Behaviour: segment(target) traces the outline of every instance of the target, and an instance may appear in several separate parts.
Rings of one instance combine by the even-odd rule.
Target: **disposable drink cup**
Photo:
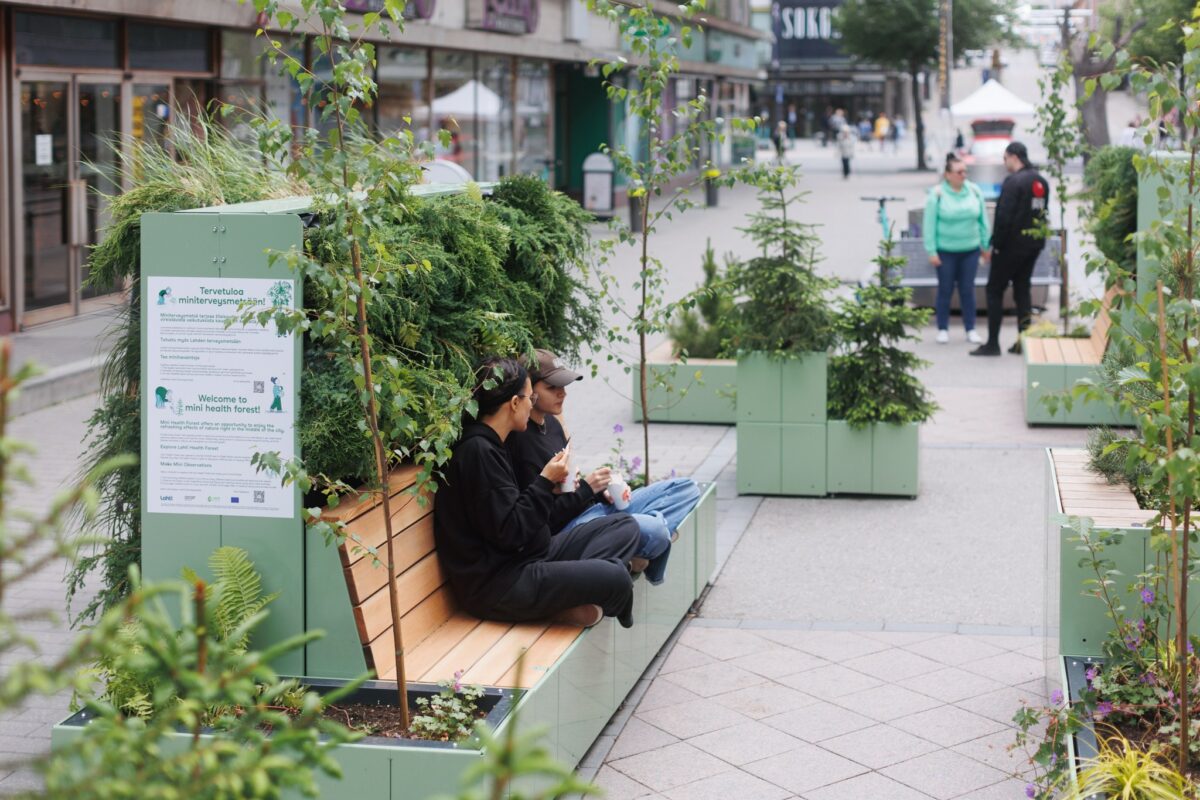
[[[567,478],[562,481],[559,486],[563,493],[568,493],[576,491],[576,481],[575,474],[568,459],[568,469]]]
[[[624,510],[629,506],[631,497],[631,490],[625,481],[619,477],[614,477],[608,486],[608,490],[613,502],[614,507],[618,510]]]

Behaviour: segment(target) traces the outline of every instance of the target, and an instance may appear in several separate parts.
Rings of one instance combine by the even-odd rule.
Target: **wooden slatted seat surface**
[[[1154,513],[1141,508],[1132,492],[1126,486],[1109,484],[1104,478],[1091,470],[1088,465],[1089,457],[1086,451],[1078,450],[1055,449],[1053,453],[1054,467],[1058,489],[1064,513],[1071,516],[1090,516],[1098,527],[1126,527],[1142,526]]]
[[[393,470],[389,482],[396,566],[394,578],[399,594],[408,680],[432,683],[452,679],[459,670],[465,683],[517,688],[516,663],[522,651],[527,653],[520,688],[531,688],[583,632],[581,627],[549,622],[513,624],[479,620],[459,609],[440,565],[434,545],[432,496],[423,504],[410,490],[419,471],[410,465]],[[379,496],[366,496],[325,511],[324,520],[344,523],[347,536],[338,547],[344,576],[366,662],[384,680],[395,676],[389,596],[386,583],[386,530]]]
[[[1108,344],[1108,336],[1112,323],[1109,309],[1118,289],[1112,286],[1106,294],[1090,336],[1085,339],[1069,337],[1040,338],[1028,337],[1024,341],[1028,364],[1042,364],[1098,365],[1101,361]]]

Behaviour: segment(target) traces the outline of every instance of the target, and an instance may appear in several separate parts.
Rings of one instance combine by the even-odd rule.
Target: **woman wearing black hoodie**
[[[615,616],[624,627],[632,626],[632,582],[628,565],[641,540],[637,523],[626,514],[607,516],[554,536],[548,524],[556,498],[554,488],[568,476],[566,453],[557,454],[524,491],[519,489],[503,442],[510,432],[526,429],[532,404],[532,389],[526,370],[515,359],[495,358],[485,361],[477,371],[474,399],[478,406],[476,419],[468,421],[438,484],[434,517],[437,552],[458,600],[467,611],[481,618],[516,622],[554,617],[581,625],[596,624],[602,615]]]

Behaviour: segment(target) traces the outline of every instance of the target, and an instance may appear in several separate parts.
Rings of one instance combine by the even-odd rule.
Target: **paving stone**
[[[772,642],[756,634],[739,629],[719,628],[711,628],[689,625],[680,638],[680,642],[720,660],[728,660],[769,649],[773,647]]]
[[[899,681],[899,685],[946,703],[951,703],[982,695],[1004,688],[1002,684],[980,675],[955,667],[948,668]]]
[[[610,766],[637,782],[661,793],[673,788],[727,771],[731,769],[728,764],[684,742],[680,742],[649,753],[631,756],[611,762]]]
[[[716,696],[711,699],[752,719],[760,719],[807,706],[818,702],[815,698],[791,688],[777,683],[769,682]]]
[[[878,679],[836,664],[825,666],[780,678],[779,682],[818,698],[836,698],[879,686],[882,682]]]
[[[681,739],[685,739],[730,727],[747,721],[747,717],[717,703],[699,700],[695,701],[666,706],[643,712],[639,710],[636,715],[643,720]]]
[[[939,706],[939,701],[900,686],[892,685],[884,685],[832,700],[837,704],[873,719],[885,722]]]
[[[735,766],[743,766],[748,763],[791,751],[801,746],[803,742],[775,728],[759,722],[753,721],[689,739],[689,743]]]
[[[951,749],[1002,771],[1010,775],[1020,775],[1031,768],[1028,755],[1020,748],[1014,748],[1016,732],[1015,728],[1006,728],[991,734],[955,745]]]
[[[746,688],[764,683],[766,679],[761,676],[727,662],[717,662],[669,674],[664,679],[703,697],[708,697],[734,690]]]
[[[941,750],[882,769],[882,774],[897,781],[940,800],[950,800],[964,795],[973,796],[973,792],[999,782],[1007,777],[1001,772],[950,750]]]
[[[828,661],[793,648],[777,647],[747,655],[727,662],[770,679],[775,679],[811,669],[828,665]]]
[[[939,745],[894,727],[881,724],[822,741],[819,746],[876,770],[941,749]]]
[[[964,664],[963,668],[1010,686],[1015,686],[1044,677],[1044,665],[1042,661],[1013,652],[1007,652],[1001,654]]]
[[[1006,652],[1004,648],[978,637],[958,635],[952,635],[905,645],[905,649],[948,666],[956,666],[967,662],[974,661]],[[988,637],[993,640],[1002,637]]]
[[[820,788],[805,792],[805,800],[927,800],[929,796],[879,774],[871,772]]]
[[[695,702],[700,702],[702,698],[675,683],[668,681],[664,677],[653,681],[638,703],[637,712],[643,712],[666,706]]]
[[[800,748],[746,765],[746,770],[771,783],[798,794],[805,794],[811,790],[848,779],[868,771],[862,765],[815,746],[802,744]]]
[[[788,791],[740,770],[722,773],[669,790],[665,795],[671,800],[732,800],[736,798],[752,798],[756,800],[785,800],[789,795]]]
[[[948,747],[1002,730],[1006,727],[998,722],[951,705],[945,705],[895,720],[891,724],[898,728]]]
[[[886,682],[892,682],[934,671],[942,667],[940,663],[900,648],[894,648],[869,654],[840,662],[844,666],[872,676]]]
[[[672,649],[660,668],[660,674],[666,674],[712,663],[716,660],[712,656],[682,644],[677,643]]]
[[[604,790],[604,797],[608,800],[635,800],[646,797],[652,793],[650,789],[608,765],[601,767],[592,782]]]
[[[1011,724],[1014,716],[1024,704],[1038,706],[1047,701],[1044,695],[1013,687],[1007,687],[995,691],[958,701],[954,704],[959,707],[1005,724]]]
[[[1027,797],[1026,792],[1026,782],[1018,779],[1009,779],[984,788],[975,789],[960,796],[954,800],[1016,800]]]
[[[634,716],[629,719],[617,738],[606,758],[607,762],[627,756],[650,751],[678,742],[678,738],[669,734],[661,729],[651,725]]]
[[[795,710],[763,719],[764,723],[805,741],[815,743],[830,738],[872,726],[876,721],[842,707],[822,701]]]
[[[804,651],[832,662],[840,662],[890,648],[888,645],[867,635],[843,631],[810,631],[780,630],[778,631],[761,631],[762,636],[778,643]]]

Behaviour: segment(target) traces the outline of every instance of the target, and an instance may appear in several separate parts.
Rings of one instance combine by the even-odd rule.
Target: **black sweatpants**
[[[633,600],[633,585],[628,565],[640,542],[640,532],[637,522],[627,514],[611,514],[583,524],[552,537],[547,559],[526,566],[514,584],[488,609],[479,609],[477,615],[490,619],[516,622],[544,619],[566,609],[585,604],[599,605],[607,616],[618,616],[630,610]]]
[[[1041,250],[1029,252],[996,251],[993,256],[988,281],[986,287],[988,327],[987,345],[998,347],[1000,331],[1003,319],[1003,295],[1011,281],[1017,313],[1018,335],[1029,327],[1032,315],[1031,280],[1034,267]]]

